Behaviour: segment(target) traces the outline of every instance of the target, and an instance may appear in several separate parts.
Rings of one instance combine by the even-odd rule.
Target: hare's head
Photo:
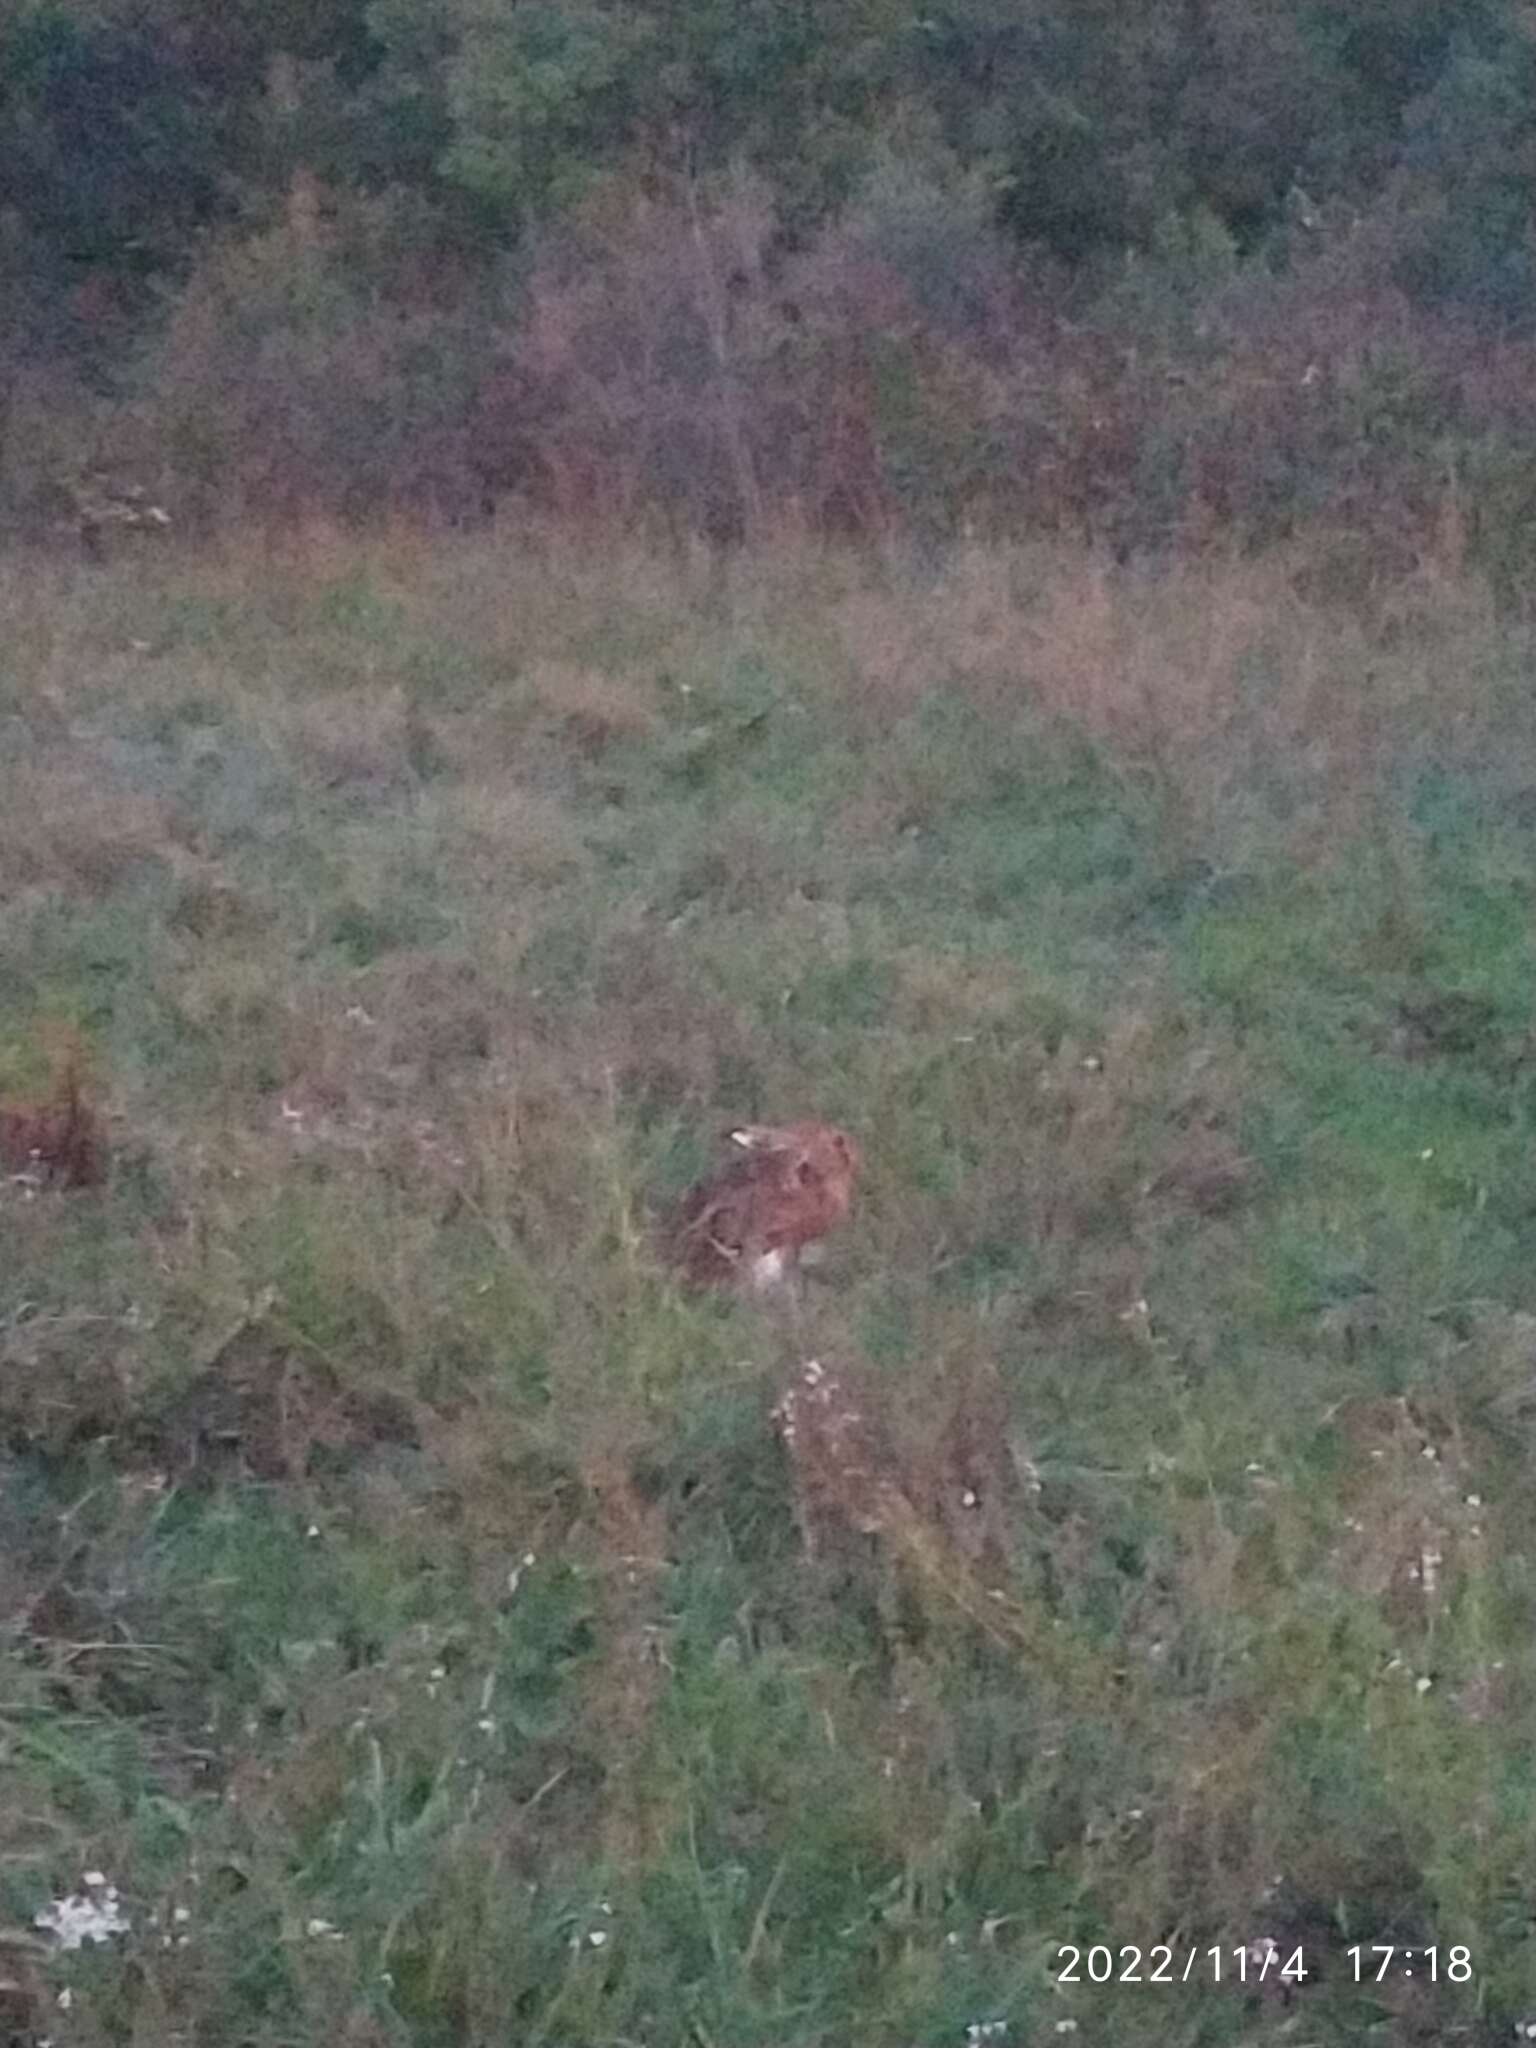
[[[750,1153],[795,1156],[816,1170],[856,1173],[862,1163],[859,1147],[849,1135],[837,1127],[817,1121],[804,1121],[784,1126],[752,1124],[736,1126],[728,1133],[730,1143]]]
[[[763,1163],[765,1171],[771,1171],[779,1188],[791,1197],[803,1195],[809,1203],[828,1211],[825,1227],[847,1210],[862,1160],[858,1145],[844,1130],[821,1122],[805,1121],[786,1126],[740,1125],[729,1133],[732,1143]]]

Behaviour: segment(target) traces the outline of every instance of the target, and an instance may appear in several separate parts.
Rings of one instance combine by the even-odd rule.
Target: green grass
[[[622,548],[598,562],[512,536],[498,543],[318,545],[313,559],[131,560],[95,573],[9,564],[0,750],[0,1092],[35,1092],[55,1025],[82,1031],[112,1123],[113,1173],[100,1192],[0,1195],[0,1990],[14,2039],[647,2048],[933,2048],[1005,2019],[1009,2041],[1196,2044],[1502,2039],[1536,2008],[1535,1612],[1536,1239],[1536,721],[1529,633],[1464,592],[1407,592],[1384,620],[1308,607],[1275,568],[1186,570],[1157,585],[1065,557],[960,556],[936,579],[844,560],[765,559],[708,586]],[[648,1249],[647,1215],[698,1170],[730,1119],[802,1115],[846,1122],[868,1154],[858,1210],[813,1286],[801,1339],[746,1306],[679,1299]],[[863,1372],[921,1533],[842,1534],[807,1558],[770,1405],[810,1352]],[[1315,1969],[1290,2012],[1229,1985],[1056,1985],[1059,1945],[1234,1947],[1269,1934]],[[989,1495],[998,1627],[979,1627],[952,1537],[963,1440],[993,1457],[1006,1436],[1036,1476]],[[134,1929],[107,1949],[44,1955],[24,1930],[89,1868],[117,1884]],[[1467,1945],[1472,1984],[1354,1986],[1345,1944]]]

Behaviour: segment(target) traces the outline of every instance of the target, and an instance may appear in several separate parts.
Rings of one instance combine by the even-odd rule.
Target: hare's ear
[[[728,1134],[731,1143],[747,1151],[756,1152],[780,1150],[786,1149],[787,1141],[783,1132],[772,1126],[753,1124],[735,1127]]]

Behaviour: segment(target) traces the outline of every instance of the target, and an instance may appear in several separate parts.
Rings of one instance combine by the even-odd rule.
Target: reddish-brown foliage
[[[314,201],[301,180],[282,224],[257,237],[212,241],[181,292],[152,361],[145,407],[113,423],[112,455],[162,491],[180,530],[260,519],[274,530],[385,518],[462,525],[514,507],[575,531],[663,534],[679,545],[769,544],[806,532],[863,539],[1004,534],[1083,538],[1130,557],[1309,546],[1321,585],[1353,592],[1464,554],[1514,588],[1530,548],[1536,345],[1411,298],[1390,218],[1320,228],[1294,266],[1235,263],[1200,282],[1172,256],[1129,264],[1098,293],[1042,257],[1023,257],[961,205],[951,232],[938,197],[917,239],[874,197],[791,246],[770,191],[746,184],[708,205],[687,181],[610,185],[533,242],[515,324],[494,313],[407,195]],[[4,499],[29,505],[48,497],[60,449],[101,435],[88,401],[66,432],[58,393],[23,381]],[[88,546],[158,521],[147,501],[91,525]],[[294,293],[296,275],[326,287]]]

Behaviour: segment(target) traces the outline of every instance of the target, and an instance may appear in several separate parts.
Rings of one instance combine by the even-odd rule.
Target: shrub
[[[324,513],[349,518],[391,509],[461,518],[476,502],[467,439],[470,401],[488,357],[488,332],[462,288],[433,304],[429,278],[409,259],[422,240],[414,211],[389,198],[352,204],[339,220],[318,218],[300,186],[286,220],[259,236],[215,244],[173,304],[164,332],[140,368],[149,428],[164,445],[191,521]]]

